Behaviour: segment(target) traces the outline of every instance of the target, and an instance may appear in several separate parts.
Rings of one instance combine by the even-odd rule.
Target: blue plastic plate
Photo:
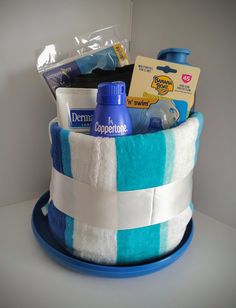
[[[108,266],[91,263],[78,259],[65,250],[57,243],[52,234],[48,224],[48,218],[42,214],[41,208],[49,201],[49,192],[46,192],[38,201],[35,206],[32,215],[32,226],[33,232],[38,242],[47,253],[51,257],[57,262],[63,266],[78,272],[99,276],[115,278],[124,278],[145,275],[163,269],[178,259],[185,251],[189,245],[192,239],[194,230],[193,221],[191,220],[188,225],[182,241],[172,253],[156,261],[139,265],[131,266]]]

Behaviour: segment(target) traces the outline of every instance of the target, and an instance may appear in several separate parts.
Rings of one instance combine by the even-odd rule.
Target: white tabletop
[[[195,213],[195,233],[193,241],[183,256],[175,263],[159,272],[135,278],[121,279],[100,278],[76,273],[60,266],[49,258],[37,243],[31,231],[31,216],[34,200],[0,208],[0,308],[57,308],[84,307],[93,308],[139,307],[146,308],[150,307],[201,308],[221,308],[236,307],[236,230],[196,211]]]

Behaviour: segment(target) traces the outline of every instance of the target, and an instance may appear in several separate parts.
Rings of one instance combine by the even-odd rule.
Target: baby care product
[[[70,129],[71,131],[89,133],[96,105],[96,101],[97,89],[70,88],[57,88],[56,93],[57,113],[59,125],[63,128]]]
[[[126,107],[126,90],[125,83],[120,81],[114,82],[107,82],[98,84],[97,103],[96,109],[95,111],[91,128],[91,135],[95,136],[108,137],[114,137],[119,136],[128,135],[132,134],[132,127],[129,113]]]
[[[160,130],[177,126],[186,120],[192,107],[194,100],[194,95],[200,73],[200,69],[195,67],[179,64],[138,56],[135,63],[127,104],[131,117],[134,133],[144,133],[150,131]]]
[[[110,47],[94,52],[82,57],[76,57],[68,59],[64,62],[50,68],[42,73],[42,75],[49,87],[53,95],[55,95],[55,91],[58,86],[67,87],[72,85],[76,77],[80,74],[84,74],[91,73],[94,69],[98,68],[102,68],[110,70],[115,69],[115,67],[124,65],[128,64],[127,56],[126,55],[121,44],[119,43]],[[121,54],[123,59],[126,61],[120,61]]]
[[[128,64],[128,59],[127,55],[128,51],[128,40],[120,37],[118,25],[97,30],[93,32],[83,35],[72,35],[65,38],[64,41],[58,41],[45,46],[39,53],[37,59],[37,69],[40,74],[47,84],[55,99],[55,92],[58,87],[71,87],[78,75],[92,73],[92,71],[98,68],[106,70],[115,70],[116,67],[121,67]]]

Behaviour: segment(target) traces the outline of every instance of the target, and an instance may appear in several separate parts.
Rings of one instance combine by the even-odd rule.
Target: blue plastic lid
[[[171,62],[187,65],[191,65],[187,62],[187,58],[191,53],[191,51],[189,49],[185,48],[169,48],[160,51],[157,56],[157,59],[166,61]]]
[[[107,82],[101,83],[98,85],[97,102],[99,104],[117,105],[121,105],[125,104],[126,98],[126,86],[124,82],[120,81],[115,81],[117,82]]]

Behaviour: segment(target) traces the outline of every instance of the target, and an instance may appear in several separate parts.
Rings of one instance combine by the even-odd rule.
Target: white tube
[[[96,104],[97,89],[70,88],[63,88],[61,87],[56,89],[57,114],[58,118],[58,122],[61,127],[76,132],[89,132],[92,119]]]

